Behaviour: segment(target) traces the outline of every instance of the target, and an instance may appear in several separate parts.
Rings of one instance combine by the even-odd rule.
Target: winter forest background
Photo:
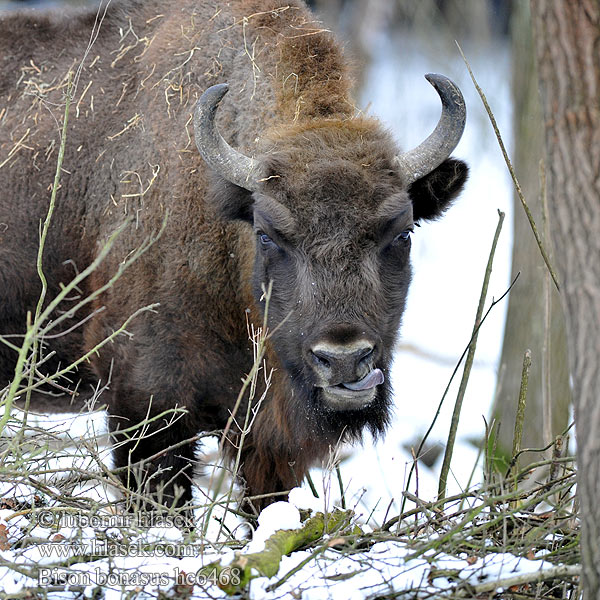
[[[336,32],[356,68],[356,105],[388,126],[402,147],[412,148],[433,129],[440,115],[439,99],[423,76],[434,71],[454,79],[465,96],[468,114],[466,131],[454,154],[468,162],[472,171],[465,191],[440,222],[424,224],[413,237],[414,276],[394,365],[395,419],[385,439],[356,448],[342,448],[337,457],[341,487],[331,469],[313,469],[312,479],[331,508],[341,500],[340,488],[344,488],[344,503],[375,531],[406,507],[406,491],[425,502],[438,497],[440,472],[457,395],[465,392],[445,494],[460,495],[475,487],[490,484],[491,473],[505,473],[512,463],[514,430],[526,351],[530,349],[529,381],[520,447],[537,449],[518,456],[521,469],[531,464],[533,470],[519,482],[519,489],[532,489],[548,476],[555,438],[561,435],[562,458],[575,452],[569,366],[562,304],[539,249],[514,186],[489,117],[458,48],[459,44],[489,104],[542,239],[551,248],[552,211],[546,199],[547,166],[544,160],[544,131],[529,3],[522,0],[316,0],[311,4],[326,26]],[[464,362],[459,362],[470,342],[490,249],[499,220],[498,210],[506,214],[495,255],[484,308],[493,306],[478,335],[475,357],[466,389],[459,392]],[[88,435],[89,416],[39,417],[42,427],[68,426],[71,436]],[[580,591],[570,574],[562,592],[536,588],[547,597],[577,597]],[[0,11],[17,5],[40,8],[42,3],[0,1]],[[97,432],[104,429],[104,416],[98,413],[93,421]],[[216,461],[217,439],[207,443],[209,454]],[[412,579],[403,589],[397,580],[393,591],[419,587]],[[266,594],[264,585],[247,594],[258,598]],[[525,572],[505,559],[512,573]],[[490,576],[483,565],[477,582]],[[526,597],[535,597],[535,586],[524,591]],[[534,559],[522,549],[513,555]],[[538,507],[540,513],[553,504]],[[513,282],[510,295],[503,297]]]

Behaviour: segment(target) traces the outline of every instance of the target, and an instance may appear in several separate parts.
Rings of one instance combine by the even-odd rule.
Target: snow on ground
[[[332,550],[310,562],[290,578],[274,592],[266,590],[280,579],[280,575],[270,580],[262,578],[251,581],[250,596],[253,600],[277,598],[291,598],[293,594],[301,594],[302,600],[326,600],[343,598],[347,600],[360,600],[366,597],[379,595],[383,596],[404,590],[417,588],[424,597],[440,597],[458,584],[455,579],[452,583],[445,576],[431,579],[432,563],[426,558],[410,559],[411,551],[404,544],[396,542],[380,542],[371,547],[370,551],[350,556]],[[478,560],[471,565],[465,560],[445,555],[437,556],[434,564],[436,569],[452,570],[463,581],[473,585],[494,577],[498,579],[519,574],[536,572],[552,565],[540,561],[532,561],[518,558],[509,554],[494,554]],[[281,573],[287,573],[311,555],[310,551],[295,553],[282,561]]]
[[[123,540],[117,527],[111,534],[113,552],[106,558],[73,564],[67,569],[55,566],[59,560],[88,553],[107,553],[108,546],[90,526],[70,531],[62,527],[60,537],[39,526],[31,534],[49,542],[18,549],[0,549],[0,589],[9,594],[18,594],[24,587],[53,586],[61,575],[68,584],[48,595],[55,600],[71,600],[77,597],[95,598],[99,585],[106,600],[116,600],[135,590],[135,598],[156,598],[159,591],[172,589],[177,578],[195,586],[189,590],[191,599],[225,598],[225,593],[215,583],[236,583],[239,573],[231,561],[238,558],[232,550],[217,551],[196,543],[183,544],[181,531],[172,527],[154,527]],[[429,550],[419,555],[403,541],[380,541],[362,552],[354,553],[332,547],[318,553],[313,550],[298,551],[282,559],[278,572],[272,577],[255,577],[249,584],[248,597],[254,600],[278,598],[301,598],[308,600],[348,599],[355,600],[407,590],[418,590],[421,597],[442,597],[460,585],[496,582],[519,574],[534,573],[554,566],[542,560],[529,560],[498,552],[482,557],[454,556]],[[276,531],[301,527],[299,507],[317,507],[314,499],[302,489],[292,490],[289,502],[278,502],[264,509],[253,539],[241,554],[261,551],[265,540]],[[13,511],[0,511],[0,530],[6,532],[3,543],[13,544],[19,538],[21,528],[26,528],[28,518],[22,515],[15,519],[11,518]],[[201,568],[216,561],[225,568],[221,573],[200,572]],[[38,574],[26,575],[32,565],[40,569]],[[20,569],[9,568],[5,564],[18,564]],[[152,549],[147,548],[151,543],[159,543]],[[183,550],[184,557],[173,556]],[[119,542],[125,550],[121,556]]]

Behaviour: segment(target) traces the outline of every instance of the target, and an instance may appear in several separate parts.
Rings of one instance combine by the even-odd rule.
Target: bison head
[[[465,120],[464,102],[458,88],[445,77],[428,75],[443,101],[443,114],[434,132],[416,149],[399,155],[392,139],[374,119],[320,120],[303,122],[275,130],[262,141],[261,154],[251,159],[227,145],[213,124],[217,107],[228,88],[224,84],[211,87],[202,95],[195,113],[196,142],[204,159],[221,177],[222,184],[215,196],[221,216],[248,221],[254,229],[255,253],[252,284],[256,302],[264,308],[263,285],[273,282],[268,311],[274,349],[291,382],[290,404],[303,412],[324,431],[358,434],[366,424],[375,433],[383,429],[388,419],[390,398],[388,379],[391,357],[411,278],[410,251],[413,228],[420,221],[439,217],[462,188],[468,172],[464,162],[447,158],[461,137]]]

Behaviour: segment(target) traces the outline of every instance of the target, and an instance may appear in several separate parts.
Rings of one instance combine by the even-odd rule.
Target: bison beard
[[[312,464],[327,457],[330,447],[340,441],[358,441],[365,429],[378,436],[388,425],[392,399],[388,372],[410,281],[410,235],[416,223],[441,216],[464,186],[467,165],[449,157],[462,133],[466,113],[459,89],[443,76],[427,76],[442,100],[442,116],[435,132],[414,150],[402,154],[376,119],[355,116],[346,65],[339,47],[299,0],[239,0],[214,8],[214,1],[180,0],[166,13],[158,0],[121,0],[110,5],[89,58],[85,58],[76,114],[70,122],[58,210],[46,245],[45,270],[53,294],[72,276],[69,264],[81,271],[130,213],[136,215],[99,268],[86,280],[84,293],[91,294],[110,279],[126,256],[169,215],[162,237],[108,290],[73,317],[72,324],[91,317],[69,335],[46,341],[56,355],[44,365],[48,371],[73,361],[107,337],[141,306],[160,303],[156,313],[137,316],[124,335],[93,357],[90,367],[79,371],[81,400],[99,380],[105,384],[115,461],[123,480],[133,490],[141,489],[165,505],[190,501],[195,447],[187,441],[199,432],[223,429],[235,405],[242,380],[252,367],[253,353],[247,330],[247,317],[258,327],[264,315],[263,287],[273,283],[268,315],[267,368],[273,370],[272,383],[241,449],[241,481],[256,510],[301,481]],[[0,184],[12,194],[0,196],[0,222],[8,226],[0,233],[1,333],[21,333],[40,292],[34,270],[39,221],[47,204],[46,183],[52,179],[52,162],[37,160],[56,136],[52,115],[39,110],[19,69],[30,64],[40,65],[36,90],[49,88],[48,101],[60,104],[60,91],[46,82],[62,80],[72,63],[83,57],[95,16],[84,11],[64,17],[17,14],[0,18],[0,55],[10,62],[0,73],[0,106],[9,105],[0,134],[0,150],[5,154],[26,133],[27,143],[0,171]],[[10,380],[16,355],[0,345],[0,387]],[[173,424],[163,415],[151,422],[142,438],[135,425],[175,408],[185,411]],[[235,425],[228,433],[227,455],[236,456],[241,434]],[[32,401],[56,407],[58,400],[40,392]],[[121,36],[135,30],[135,53]],[[245,50],[248,40],[258,50],[253,63]]]

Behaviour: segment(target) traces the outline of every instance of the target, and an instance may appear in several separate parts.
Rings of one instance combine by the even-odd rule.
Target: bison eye
[[[408,242],[410,239],[410,234],[411,234],[413,230],[409,229],[402,232],[395,237],[392,242],[392,245],[397,245]]]
[[[268,235],[263,232],[259,231],[257,234],[259,239],[260,245],[263,249],[279,249],[279,247]]]

